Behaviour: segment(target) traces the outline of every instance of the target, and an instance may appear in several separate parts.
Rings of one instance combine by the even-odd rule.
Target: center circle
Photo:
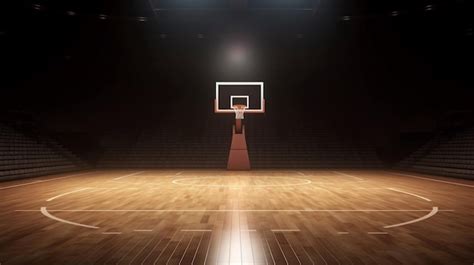
[[[176,179],[172,181],[173,184],[186,186],[205,187],[283,187],[305,185],[312,184],[311,180],[293,177],[264,176],[241,177],[232,177],[228,176],[222,177],[215,177],[211,176],[209,177],[204,177],[184,178]]]

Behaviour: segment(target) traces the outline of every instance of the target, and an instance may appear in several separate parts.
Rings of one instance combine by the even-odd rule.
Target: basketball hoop
[[[235,119],[238,120],[244,119],[244,113],[247,108],[247,106],[242,104],[237,104],[232,106],[233,110],[234,108],[235,115]]]

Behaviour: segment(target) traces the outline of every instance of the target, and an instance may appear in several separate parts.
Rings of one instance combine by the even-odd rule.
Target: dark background
[[[0,105],[3,120],[16,121],[30,120],[43,130],[56,134],[68,145],[96,145],[107,131],[116,130],[133,131],[160,125],[165,119],[195,120],[212,118],[215,81],[264,81],[266,89],[267,116],[283,123],[304,122],[343,134],[361,136],[372,142],[387,161],[393,161],[423,142],[439,129],[456,121],[471,120],[474,94],[473,69],[473,2],[468,0],[442,1],[376,1],[372,0],[300,1],[190,1],[126,0],[114,1],[43,0],[39,1],[1,1],[0,48],[2,71]],[[230,54],[235,44],[243,49],[245,59],[241,62],[233,62]]]

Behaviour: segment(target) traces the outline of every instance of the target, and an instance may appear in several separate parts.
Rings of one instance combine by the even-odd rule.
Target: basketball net
[[[247,107],[246,105],[236,104],[238,105],[233,105],[232,108],[234,109],[235,115],[235,119],[238,120],[244,119],[244,113]]]

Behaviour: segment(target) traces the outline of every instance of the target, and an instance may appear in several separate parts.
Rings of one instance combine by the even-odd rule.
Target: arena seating
[[[194,137],[178,126],[169,125],[162,129],[152,129],[144,130],[134,139],[127,138],[126,134],[119,136],[113,133],[105,136],[104,145],[105,150],[98,164],[99,167],[125,168],[132,167],[139,167],[148,168],[152,167],[161,168],[225,168],[228,149],[231,137],[225,130],[211,130],[210,134],[206,136],[201,133],[197,133]],[[113,138],[116,141],[109,141]]]
[[[277,131],[271,130],[250,130],[248,134],[248,141],[249,155],[254,168],[338,168],[342,167],[351,168],[373,168],[380,167],[381,163],[377,156],[373,147],[369,144],[358,143],[354,141],[341,138],[334,135],[323,129],[300,126],[294,126],[289,130],[287,134],[279,135]]]
[[[474,179],[474,128],[466,129],[454,133],[446,132],[439,134],[421,148],[415,152],[406,159],[400,163],[399,167],[404,170],[441,175],[442,176],[460,177]]]
[[[110,141],[103,147],[105,151],[98,164],[99,167],[116,168],[124,167],[159,168],[225,168],[231,140],[232,119],[211,117],[197,129],[193,127],[180,124],[161,126],[167,129],[143,130],[136,139],[123,140],[127,137],[106,136],[106,138],[123,139],[115,142]],[[341,140],[324,130],[298,126],[291,126],[284,129],[273,129],[276,123],[257,118],[248,118],[246,122],[246,132],[250,159],[253,168],[328,168],[335,167],[368,168],[380,167],[381,163],[375,153],[375,149],[367,144],[355,144],[350,141]]]
[[[80,170],[86,167],[84,163],[56,142],[44,136],[38,136],[30,137],[22,133],[15,129],[0,124],[0,181],[3,180],[30,177]]]

